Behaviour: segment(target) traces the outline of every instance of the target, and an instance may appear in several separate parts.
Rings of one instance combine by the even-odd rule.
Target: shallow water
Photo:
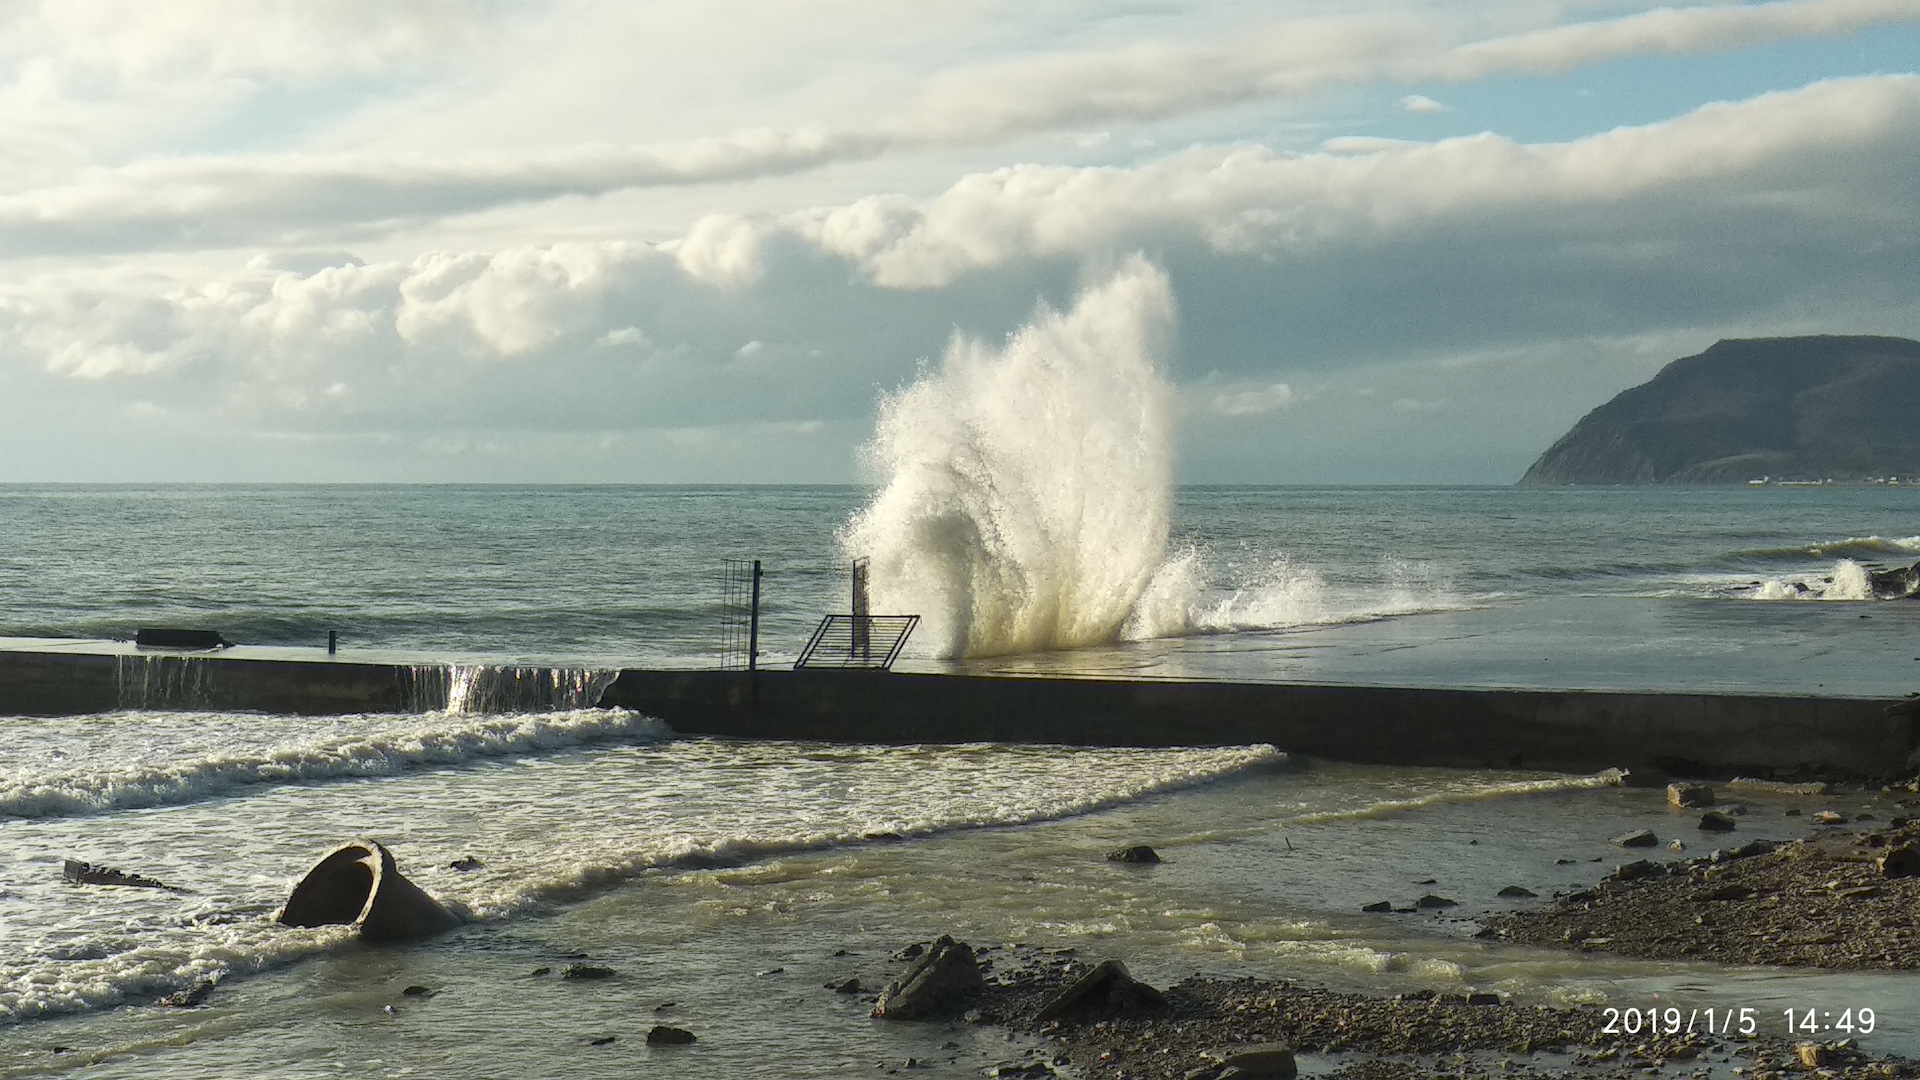
[[[1879,1009],[1875,1048],[1920,1051],[1908,977],[1731,971],[1514,948],[1473,940],[1471,916],[1510,905],[1493,894],[1509,883],[1548,893],[1588,885],[1622,857],[1606,838],[1639,826],[1707,847],[1657,791],[1617,788],[1604,778],[1368,768],[1295,762],[1269,749],[1146,752],[991,746],[878,748],[672,738],[640,721],[586,741],[361,775],[273,775],[140,809],[58,805],[1,820],[0,1075],[84,1076],[590,1074],[610,1063],[688,1077],[734,1075],[780,1061],[780,1076],[835,1076],[913,1057],[936,1063],[929,1075],[971,1075],[1014,1052],[995,1032],[867,1021],[867,1002],[823,988],[852,975],[874,988],[898,968],[888,952],[945,932],[979,943],[1027,941],[1123,957],[1140,976],[1162,983],[1196,972],[1292,978],[1354,990],[1493,989],[1530,1001],[1752,1006],[1773,1017],[1790,1004]],[[289,930],[266,921],[294,878],[331,845],[358,834],[389,843],[412,880],[472,913],[473,924],[423,945],[370,949],[329,930]],[[176,746],[156,764],[207,757],[185,734],[212,717],[125,714],[45,723],[39,755],[144,728]],[[62,855],[112,864],[195,890],[191,895],[68,885],[58,879]],[[1785,838],[1805,829],[1801,798],[1749,799],[1739,836]],[[423,744],[468,729],[475,719],[446,715],[368,721]],[[1460,901],[1446,914],[1367,915],[1359,907],[1383,898],[1404,905],[1428,891]],[[702,1037],[690,1053],[644,1047],[645,1030],[657,1021],[688,1027]],[[204,1009],[161,1009],[146,1002],[209,977],[220,982]],[[531,975],[577,959],[613,966],[620,976],[591,984]],[[273,718],[252,718],[231,756],[262,760]],[[1167,860],[1157,867],[1109,863],[1106,851],[1145,841]],[[328,737],[281,720],[288,744],[323,745]],[[516,718],[560,728],[580,715]],[[464,855],[484,863],[468,874],[447,867]],[[423,1000],[398,993],[414,983],[439,991]]]

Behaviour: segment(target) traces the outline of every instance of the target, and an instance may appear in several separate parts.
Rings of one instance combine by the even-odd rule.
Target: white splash
[[[865,451],[885,483],[871,503],[844,527],[839,538],[848,555],[870,557],[874,610],[923,616],[923,632],[940,656],[981,656],[1082,646],[1115,640],[1162,565],[1168,543],[1172,474],[1172,395],[1157,366],[1175,317],[1171,286],[1163,273],[1135,256],[1110,279],[1085,291],[1066,314],[1043,307],[1001,349],[956,337],[937,369],[882,402],[876,435]]]
[[[1748,593],[1749,598],[1768,601],[1785,600],[1865,601],[1875,599],[1868,569],[1850,558],[1837,561],[1831,574],[1823,579],[1808,581],[1781,579],[1764,581]]]

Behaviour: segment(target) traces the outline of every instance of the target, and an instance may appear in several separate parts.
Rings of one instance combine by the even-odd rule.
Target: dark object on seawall
[[[1138,864],[1157,864],[1162,862],[1156,851],[1148,845],[1134,845],[1111,852],[1105,857],[1110,861]]]
[[[145,648],[192,649],[216,649],[230,647],[233,643],[228,641],[219,631],[200,629],[160,628],[140,628],[135,633],[135,646]]]
[[[1624,391],[1582,418],[1526,471],[1521,486],[1652,484],[1742,484],[1757,478],[1848,482],[1920,475],[1920,430],[1900,389],[1920,377],[1920,342],[1886,336],[1810,336],[1720,341],[1699,355],[1672,361],[1650,381]]]
[[[464,921],[399,873],[394,856],[380,844],[364,839],[351,841],[323,857],[296,887],[274,918],[284,925],[299,927],[350,925],[362,940],[375,943],[417,940],[458,927]]]
[[[185,894],[188,890],[166,884],[158,880],[83,861],[67,859],[63,861],[63,876],[67,881],[77,884],[143,888],[153,889]]]

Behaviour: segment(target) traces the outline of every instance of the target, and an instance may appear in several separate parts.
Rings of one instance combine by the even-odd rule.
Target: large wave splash
[[[1173,392],[1158,369],[1176,314],[1167,275],[1136,255],[1107,280],[1084,291],[1065,314],[1044,306],[1000,349],[956,335],[939,365],[881,403],[876,435],[864,452],[885,482],[870,504],[843,528],[839,540],[849,555],[870,558],[871,593],[875,611],[921,614],[924,633],[941,657],[985,656],[1091,645],[1116,640],[1166,559],[1171,515]]]

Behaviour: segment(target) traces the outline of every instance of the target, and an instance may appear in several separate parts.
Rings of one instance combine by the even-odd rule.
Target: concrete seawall
[[[45,648],[20,647],[16,639],[0,652],[0,715],[72,715],[137,708],[275,712],[299,715],[330,715],[363,712],[401,712],[444,705],[445,679],[443,667],[375,662],[317,661],[225,652],[203,654],[129,650],[114,643],[50,642]],[[251,653],[291,653],[297,650],[249,650]]]
[[[1889,715],[1886,701],[1838,698],[1411,688],[848,672],[693,672],[623,671],[601,701],[657,715],[683,733],[892,743],[993,741],[1142,746],[1270,743],[1294,753],[1360,763],[1587,772],[1615,766],[1702,776],[1823,777],[1884,781],[1910,775],[1919,734],[1912,714]]]
[[[1702,776],[1820,777],[1881,782],[1912,775],[1920,730],[1912,710],[1888,711],[1891,701],[1836,697],[1470,689],[828,671],[626,671],[607,686],[598,701],[655,715],[684,734],[882,743],[1004,742],[1149,746],[1271,743],[1292,753],[1359,763],[1588,772],[1615,766]],[[11,639],[0,643],[0,716],[74,715],[135,708],[271,712],[298,715],[418,711],[445,707],[450,683],[448,665],[332,659],[317,650],[239,649],[193,655],[133,649],[123,644]],[[513,668],[508,674],[556,670]]]

